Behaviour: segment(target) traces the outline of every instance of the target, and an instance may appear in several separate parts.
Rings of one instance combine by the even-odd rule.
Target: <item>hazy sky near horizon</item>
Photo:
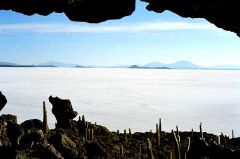
[[[8,11],[0,11],[0,61],[14,62],[21,64],[37,64],[51,61],[55,61],[85,65],[114,65],[137,64],[143,64],[154,61],[166,63],[170,63],[180,60],[188,60],[196,64],[204,66],[208,66],[224,64],[240,65],[240,39],[233,33],[225,31],[217,28],[203,19],[184,19],[170,12],[166,11],[162,14],[146,11],[144,2],[138,3],[136,10],[131,16],[125,17],[120,20],[112,20],[97,24],[90,24],[82,22],[72,22],[63,14],[52,14],[46,17],[37,15],[31,17]]]

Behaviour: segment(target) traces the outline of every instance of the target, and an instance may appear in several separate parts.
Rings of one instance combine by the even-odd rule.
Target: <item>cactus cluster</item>
[[[172,134],[173,134],[176,146],[177,147],[176,152],[176,159],[181,159],[181,150],[179,138],[173,130],[172,129]],[[177,130],[178,132],[178,129]]]
[[[78,125],[79,133],[84,136],[85,139],[89,141],[93,141],[94,139],[94,130],[89,128],[88,123],[85,119],[85,117],[86,116],[82,115],[82,119],[79,115]]]
[[[156,133],[152,133],[152,130],[151,130],[146,142],[147,147],[142,152],[142,148],[145,148],[145,144],[144,146],[138,143],[139,147],[137,147],[137,152],[139,148],[139,153],[144,155],[148,157],[149,159],[153,159],[162,155],[164,150],[168,157],[166,158],[171,159],[175,158],[178,159],[187,159],[188,157],[191,143],[191,139],[193,136],[194,138],[194,133],[193,128],[190,133],[191,138],[187,137],[186,140],[182,138],[184,135],[180,132],[179,133],[179,128],[180,127],[176,126],[176,131],[172,130],[172,134],[174,139],[175,145],[175,149],[169,148],[171,149],[165,149],[165,148],[162,144],[161,139],[161,135],[165,135],[162,132],[162,126],[161,117],[156,125]],[[83,136],[85,141],[89,142],[93,142],[94,140],[94,129],[97,125],[97,122],[93,125],[85,120],[85,116],[83,115],[78,117],[80,118],[79,119],[77,123],[77,128],[76,132],[80,133],[78,134],[82,136]],[[128,146],[132,143],[130,142],[134,142],[133,137],[135,137],[130,128],[126,129],[124,129],[124,133],[120,134],[119,130],[115,131],[117,135],[121,135],[121,139],[126,143],[119,143],[119,154],[121,158],[126,157],[128,153]],[[47,115],[46,104],[47,103],[43,102],[43,129],[42,129],[44,134],[47,134],[49,130],[48,125]],[[220,136],[216,136],[214,140],[217,145],[221,145],[221,141],[224,145],[224,140],[226,140],[226,135],[225,137],[222,133]],[[199,128],[200,133],[198,134],[200,138],[200,139],[205,140],[202,127],[202,123],[200,123]],[[232,129],[232,138],[234,138],[234,132]],[[154,145],[151,145],[153,141]],[[163,147],[163,150],[161,150],[161,147]],[[180,138],[180,133],[181,133],[181,137]],[[154,154],[156,155],[158,156],[154,156]],[[119,138],[116,139],[119,140]],[[125,147],[122,146],[124,145]]]
[[[187,147],[186,145],[185,150],[181,143],[181,140],[178,129],[178,126],[176,126],[177,129],[176,134],[172,129],[172,132],[175,142],[177,148],[176,151],[176,159],[183,159],[181,158],[187,159],[187,155],[190,149],[191,139],[190,137],[187,137]]]

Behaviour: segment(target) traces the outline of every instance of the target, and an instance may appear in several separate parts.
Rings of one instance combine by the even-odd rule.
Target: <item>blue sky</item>
[[[89,24],[82,22],[72,22],[63,14],[52,14],[46,17],[37,15],[31,17],[8,11],[0,11],[0,61],[4,61],[13,62],[21,64],[36,64],[51,61],[56,61],[86,65],[114,65],[137,64],[143,64],[155,61],[166,63],[170,63],[180,60],[188,60],[200,65],[207,66],[226,64],[240,65],[239,58],[240,60],[240,39],[233,33],[224,31],[215,27],[203,19],[184,19],[170,12],[165,12],[161,14],[150,12],[145,9],[145,3],[138,3],[136,10],[131,16],[118,20],[112,20],[98,24]]]

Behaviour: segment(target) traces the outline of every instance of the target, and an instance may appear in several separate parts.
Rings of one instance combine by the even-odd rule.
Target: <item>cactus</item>
[[[162,125],[161,118],[160,117],[159,122],[157,134],[157,144],[159,150],[160,148],[161,141],[161,137]],[[157,126],[156,124],[156,128],[157,130]]]
[[[125,128],[124,131],[124,141],[127,141],[127,133]]]
[[[132,135],[130,127],[128,130],[129,130],[129,139],[131,140],[132,139]]]
[[[176,127],[176,136],[181,150],[181,143],[180,145],[181,141],[181,140],[179,132],[178,125]]]
[[[85,118],[84,114],[83,116],[82,114],[82,123],[86,123]]]
[[[216,141],[217,145],[220,145],[221,144],[221,140],[220,136],[217,135],[216,137]]]
[[[92,128],[90,131],[90,141],[92,141],[93,143],[94,137],[94,130]]]
[[[176,127],[176,135],[179,136],[179,132],[178,125]]]
[[[181,149],[181,139],[179,135],[178,134],[177,138]]]
[[[172,133],[174,137],[176,146],[177,148],[176,159],[181,159],[181,152],[179,140],[174,131],[172,129]]]
[[[232,139],[234,139],[234,130],[232,130]]]
[[[221,131],[220,140],[221,138],[221,143],[224,144],[226,143],[226,135],[224,135]]]
[[[191,143],[191,138],[189,137],[187,137],[187,146],[185,151],[184,158],[187,159],[187,153],[189,152]]]
[[[90,142],[91,140],[91,129],[87,129],[87,137],[89,138],[87,138]]]
[[[120,145],[120,156],[123,157],[124,155],[124,150],[123,145]]]
[[[83,131],[85,131],[84,134],[85,139],[88,140],[88,129],[87,128]]]
[[[201,122],[199,126],[200,130],[200,138],[203,139],[204,139],[204,137],[202,129],[202,124]]]
[[[148,141],[147,146],[147,153],[148,159],[154,159],[153,153],[152,150],[152,144],[149,138],[147,138],[147,143]]]
[[[82,121],[80,116],[79,118],[78,123],[79,130],[80,135],[81,133],[87,140],[88,135],[89,137],[88,126],[88,122],[86,122],[85,117],[86,116],[82,115]]]
[[[194,130],[192,128],[191,133],[192,138],[194,135]]]
[[[161,134],[162,129],[162,125],[161,118],[159,120],[159,131]]]
[[[157,147],[159,151],[160,147],[160,136],[161,138],[160,133],[159,126],[160,125],[156,124],[156,133]]]
[[[44,100],[43,105],[43,131],[46,135],[47,134],[49,129],[48,124],[47,115],[46,104]]]
[[[173,159],[173,154],[171,150],[168,150],[168,155],[169,155],[168,159]]]

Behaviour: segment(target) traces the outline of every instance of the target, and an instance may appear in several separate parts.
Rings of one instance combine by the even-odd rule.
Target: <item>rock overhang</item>
[[[75,21],[93,23],[99,23],[107,20],[118,19],[127,16],[131,15],[135,10],[136,4],[136,0],[20,0],[0,0],[0,10],[10,10],[14,11],[28,15],[38,14],[46,16],[54,12],[59,13],[64,13],[70,20]],[[216,26],[225,30],[234,32],[240,37],[240,12],[239,8],[238,1],[230,0],[141,0],[148,3],[147,7],[146,7],[148,11],[153,11],[159,13],[161,13],[166,10],[170,11],[177,14],[182,17],[187,18],[187,17],[194,18],[203,18],[214,24]]]

